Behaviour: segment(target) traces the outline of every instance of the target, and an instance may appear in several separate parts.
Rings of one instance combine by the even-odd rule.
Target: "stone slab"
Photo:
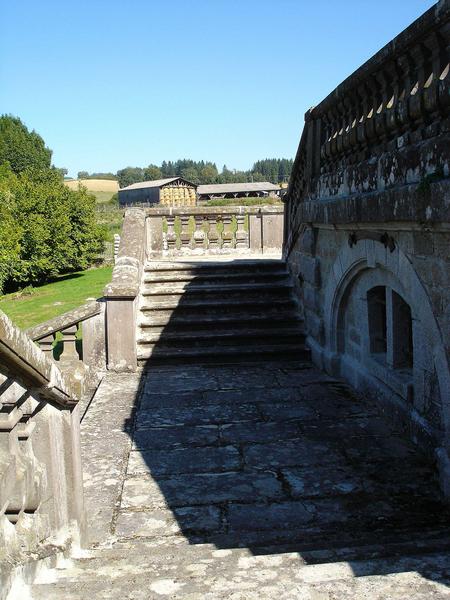
[[[244,405],[237,407],[218,405],[208,405],[202,407],[156,408],[146,411],[139,411],[137,415],[136,422],[136,428],[190,425],[209,425],[244,421],[259,420],[259,414],[255,406],[248,405]]]
[[[153,450],[141,452],[137,451],[131,451],[129,459],[127,473],[132,474],[149,473],[154,476],[190,473],[201,473],[230,471],[239,469],[241,464],[240,454],[237,449],[231,446],[224,447],[187,448],[172,450]]]
[[[149,477],[141,476],[125,480],[122,498],[122,508],[151,508],[164,503],[172,507],[195,505],[216,504],[235,501],[244,501],[251,502],[256,498],[274,499],[283,497],[283,490],[274,473],[219,473],[215,474],[201,474],[181,475],[169,478],[161,478],[157,482]]]
[[[219,529],[221,521],[219,509],[211,506],[201,507],[185,507],[173,510],[163,509],[157,509],[150,512],[143,512],[121,511],[119,514],[116,527],[116,534],[122,538],[137,537],[154,537],[175,535],[184,532],[209,532]]]
[[[203,426],[186,426],[164,427],[135,430],[133,436],[133,449],[167,449],[186,446],[193,447],[209,446],[218,443],[219,435],[219,426],[215,425],[207,425]]]
[[[222,425],[220,427],[220,438],[222,443],[236,444],[253,442],[260,443],[265,443],[273,441],[299,437],[299,425],[295,422],[283,422],[279,423],[275,422],[247,422],[245,423],[237,423]]]
[[[253,468],[272,468],[294,466],[316,465],[327,464],[344,464],[343,456],[334,448],[330,445],[313,441],[307,442],[299,438],[299,439],[267,444],[258,444],[250,445],[244,448],[244,461],[246,466]]]

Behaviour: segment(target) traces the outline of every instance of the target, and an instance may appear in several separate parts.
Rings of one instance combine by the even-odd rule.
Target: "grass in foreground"
[[[88,298],[97,298],[102,295],[104,286],[110,281],[113,267],[102,267],[80,272],[68,274],[60,277],[51,283],[0,297],[0,309],[10,317],[14,323],[23,329],[36,325],[64,313],[85,303]]]

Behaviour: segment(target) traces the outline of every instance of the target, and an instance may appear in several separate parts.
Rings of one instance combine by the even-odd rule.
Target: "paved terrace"
[[[83,566],[72,574],[79,595],[64,596],[68,599],[81,597],[122,598],[137,600],[167,598],[254,600],[264,598],[327,600],[407,598],[417,600],[449,598],[450,568],[447,555],[449,512],[440,501],[432,466],[366,401],[353,395],[342,383],[323,374],[309,364],[269,363],[261,365],[154,367],[135,375],[108,374],[102,383],[82,424],[86,499],[91,541],[98,550],[79,561]]]

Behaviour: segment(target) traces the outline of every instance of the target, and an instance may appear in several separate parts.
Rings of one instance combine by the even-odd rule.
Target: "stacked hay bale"
[[[166,206],[177,207],[196,206],[196,190],[192,187],[176,185],[168,185],[161,188],[160,193],[160,204]]]

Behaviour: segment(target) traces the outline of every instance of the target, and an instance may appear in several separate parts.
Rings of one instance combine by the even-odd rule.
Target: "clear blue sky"
[[[357,67],[434,3],[428,0],[148,0],[76,0],[17,0],[3,3],[0,12],[0,113],[13,113],[41,134],[54,151],[53,162],[76,176],[77,170],[114,171],[127,165],[140,166],[185,157],[215,161],[220,169],[225,162],[229,168],[246,169],[257,159],[268,157],[294,157],[306,109],[317,103]]]

